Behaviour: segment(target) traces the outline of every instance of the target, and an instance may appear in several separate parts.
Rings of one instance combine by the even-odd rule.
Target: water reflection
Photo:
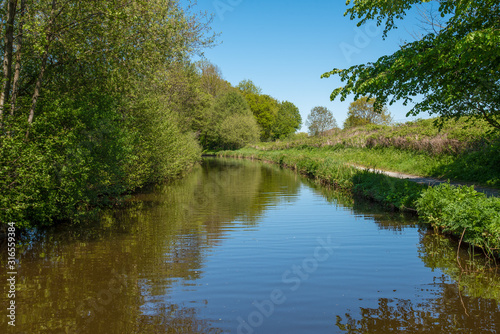
[[[449,239],[441,235],[428,231],[422,233],[419,248],[419,257],[427,267],[440,270],[454,280],[460,288],[462,294],[467,296],[494,299],[500,303],[500,272],[491,260],[486,259],[481,253],[474,253],[474,248],[462,248],[457,255],[458,242]]]
[[[354,196],[349,192],[339,191],[331,187],[309,180],[304,180],[315,192],[323,197],[332,204],[346,208],[356,217],[374,221],[381,230],[389,230],[395,232],[400,232],[408,228],[413,228],[419,225],[416,215],[412,213],[388,210],[370,200]]]
[[[99,222],[77,227],[67,226],[33,232],[19,240],[18,258],[19,264],[16,301],[17,305],[16,333],[210,333],[235,332],[238,324],[235,318],[253,313],[253,299],[264,300],[274,288],[283,288],[288,299],[265,323],[273,329],[259,328],[254,332],[282,332],[283,325],[288,323],[287,332],[306,332],[314,326],[317,332],[348,331],[355,332],[417,331],[423,329],[448,332],[465,328],[498,328],[500,289],[497,273],[490,271],[476,272],[482,262],[475,260],[470,262],[467,253],[461,254],[459,267],[456,257],[456,245],[419,227],[415,217],[386,211],[372,203],[329,189],[275,166],[246,161],[207,159],[184,179],[145,191],[131,198],[126,208],[103,213]],[[369,284],[381,284],[381,288],[393,290],[394,275],[403,270],[397,266],[414,261],[420,265],[412,270],[421,275],[424,267],[431,268],[443,280],[433,282],[429,292],[417,292],[413,298],[354,295],[354,301],[342,297],[347,291],[368,290]],[[313,254],[316,239],[328,233],[343,246],[303,283],[299,291],[289,291],[289,286],[280,281],[283,272]],[[393,249],[405,246],[404,255],[388,254],[383,242],[398,243]],[[1,243],[0,265],[5,266],[7,258],[6,245]],[[0,304],[5,306],[7,285],[2,284]],[[305,329],[295,323],[301,317],[317,320],[313,323],[303,322]],[[369,300],[378,302],[378,308],[365,305]],[[1,329],[7,328],[6,317],[2,316]],[[379,275],[379,266],[391,269]],[[404,243],[414,240],[419,246]],[[393,256],[400,262],[391,263]]]
[[[296,174],[283,172],[273,166],[262,166],[250,163],[220,162],[207,160],[184,179],[133,197],[128,208],[103,213],[100,223],[76,228],[70,227],[35,231],[20,241],[18,251],[20,283],[18,282],[16,332],[37,333],[54,332],[73,333],[218,333],[215,319],[199,319],[198,314],[203,308],[182,306],[163,301],[172,285],[178,282],[187,286],[202,275],[204,258],[210,248],[220,243],[226,233],[237,226],[248,227],[254,226],[266,208],[277,203],[293,201],[300,186]],[[5,305],[6,285],[2,284],[2,295],[0,302]],[[6,251],[2,251],[1,266],[6,264]],[[1,326],[7,329],[6,317],[2,317]]]
[[[359,314],[351,312],[341,316],[337,316],[336,325],[341,331],[349,333],[387,333],[391,332],[406,333],[497,333],[500,328],[500,311],[498,303],[494,300],[462,296],[456,284],[446,283],[444,275],[440,282],[436,282],[426,289],[433,290],[434,298],[426,299],[416,302],[411,300],[392,298],[378,298],[378,308],[360,307]]]

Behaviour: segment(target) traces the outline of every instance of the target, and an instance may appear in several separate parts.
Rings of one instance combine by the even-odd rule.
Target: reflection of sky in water
[[[256,333],[328,333],[345,331],[347,323],[355,330],[383,333],[392,329],[418,332],[425,328],[435,332],[457,329],[464,332],[499,328],[500,311],[494,300],[474,297],[499,297],[498,279],[493,274],[479,280],[473,275],[459,275],[455,245],[451,241],[430,234],[416,224],[416,219],[397,213],[390,213],[370,204],[324,188],[289,171],[248,161],[227,160],[223,163],[208,159],[202,167],[195,168],[186,178],[132,197],[132,207],[103,214],[101,225],[79,229],[33,234],[19,251],[22,282],[19,282],[18,328],[34,334],[44,327],[48,332],[57,330],[78,333],[134,333],[165,332],[208,333],[245,331],[241,321]],[[120,273],[119,290],[109,290],[114,278],[112,271]],[[459,292],[456,282],[459,278],[463,289]]]

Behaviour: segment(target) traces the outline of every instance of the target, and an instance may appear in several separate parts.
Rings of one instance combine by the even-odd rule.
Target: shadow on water
[[[199,300],[184,304],[172,299],[171,293],[179,285],[188,289],[206,274],[207,257],[233,232],[259,229],[259,223],[268,210],[279,204],[292,204],[297,201],[304,184],[329,202],[351,211],[357,219],[373,220],[379,229],[401,232],[408,228],[418,227],[420,235],[418,255],[425,266],[442,272],[447,276],[433,286],[435,297],[423,302],[392,298],[379,298],[379,308],[360,307],[359,314],[351,312],[337,316],[337,329],[354,333],[422,330],[452,332],[465,328],[499,329],[500,313],[497,302],[500,298],[500,281],[496,272],[474,270],[481,267],[481,260],[470,261],[466,252],[460,255],[461,266],[471,270],[463,272],[456,259],[456,244],[430,232],[418,224],[415,217],[386,211],[372,203],[321,186],[290,171],[271,165],[242,160],[222,159],[205,159],[202,165],[195,168],[186,178],[146,191],[131,198],[127,207],[102,213],[99,224],[33,231],[18,241],[17,257],[18,265],[16,333],[225,333],[229,325],[223,320],[206,315],[210,304],[208,300]],[[0,245],[0,265],[5,266],[7,261],[6,245]],[[3,284],[0,305],[6,305],[7,285]],[[6,328],[6,317],[2,315],[1,328]]]

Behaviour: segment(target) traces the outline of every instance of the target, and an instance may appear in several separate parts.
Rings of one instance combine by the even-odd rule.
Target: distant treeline
[[[176,1],[149,0],[115,1],[68,0],[60,2],[52,1],[6,0],[0,16],[0,50],[2,58],[0,97],[0,223],[14,222],[19,227],[49,225],[60,220],[78,221],[95,213],[102,207],[121,203],[122,195],[148,184],[160,182],[182,174],[199,160],[203,149],[238,148],[250,142],[285,137],[300,127],[301,120],[297,108],[289,102],[281,102],[261,93],[250,81],[243,81],[237,89],[224,80],[216,66],[206,61],[194,63],[191,59],[204,48],[213,44],[216,36],[211,33],[209,17],[184,8]]]

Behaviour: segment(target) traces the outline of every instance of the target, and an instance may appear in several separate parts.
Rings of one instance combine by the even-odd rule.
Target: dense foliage
[[[448,184],[442,184],[442,185],[428,189],[417,202],[417,209],[424,220],[430,223],[434,226],[455,235],[461,235],[463,241],[475,246],[481,247],[486,252],[498,257],[500,254],[500,199],[493,197],[488,198],[484,194],[476,192],[472,187],[463,186],[461,187],[455,187]]]
[[[210,122],[207,124],[205,137],[203,141],[205,147],[211,149],[238,149],[249,143],[254,143],[258,141],[260,130],[254,117],[244,97],[238,91],[232,91],[216,99],[214,104],[210,111]]]
[[[260,136],[260,141],[266,141],[286,138],[291,136],[296,131],[300,129],[302,121],[299,110],[293,103],[286,101],[280,102],[268,95],[262,93],[262,89],[254,84],[251,80],[245,79],[240,82],[237,86],[239,90],[245,97],[251,110],[261,129]]]
[[[207,36],[209,19],[184,9],[177,1],[130,1],[126,2],[104,1],[10,1],[4,1],[1,21],[2,91],[0,102],[0,222],[14,221],[19,226],[41,225],[67,219],[77,220],[92,213],[100,206],[116,203],[122,194],[148,183],[161,181],[178,175],[199,159],[201,151],[192,133],[182,126],[185,121],[183,111],[196,109],[187,102],[192,89],[180,89],[184,94],[172,99],[168,92],[190,81],[189,57],[214,41],[212,36]]]
[[[338,74],[345,85],[333,91],[331,95],[332,100],[339,96],[344,100],[351,93],[355,94],[355,99],[363,96],[376,97],[375,109],[379,110],[386,104],[402,99],[405,104],[412,101],[416,103],[409,114],[416,115],[422,112],[449,117],[470,115],[485,119],[494,127],[500,130],[500,54],[497,49],[500,42],[500,3],[496,0],[439,0],[439,14],[447,19],[443,27],[435,27],[420,39],[413,42],[402,45],[400,49],[391,55],[382,56],[376,62],[352,66],[347,69],[335,69],[322,75],[323,78]],[[353,19],[360,19],[358,26],[372,19],[385,26],[384,35],[397,26],[395,20],[403,18],[413,5],[429,2],[424,0],[384,1],[379,0],[357,1],[348,0],[347,4],[354,3],[346,12]]]
[[[268,139],[287,137],[301,126],[299,110],[289,102],[281,103],[266,95],[249,80],[242,82],[238,89],[223,79],[221,70],[206,59],[193,63],[192,56],[201,54],[202,49],[213,44],[216,36],[210,33],[210,17],[195,13],[192,6],[184,8],[179,1],[152,0],[114,1],[68,0],[64,1],[4,0],[0,15],[0,53],[2,58],[0,97],[0,222],[14,221],[18,227],[48,225],[61,220],[79,221],[96,213],[100,207],[120,203],[124,195],[147,184],[160,182],[181,175],[200,159],[202,150],[237,149],[262,137]],[[247,93],[257,96],[253,101]]]
[[[274,124],[272,134],[272,139],[279,139],[288,138],[298,130],[300,129],[302,123],[302,119],[300,115],[299,109],[292,103],[288,101],[284,101],[279,104],[279,108],[277,114]]]

